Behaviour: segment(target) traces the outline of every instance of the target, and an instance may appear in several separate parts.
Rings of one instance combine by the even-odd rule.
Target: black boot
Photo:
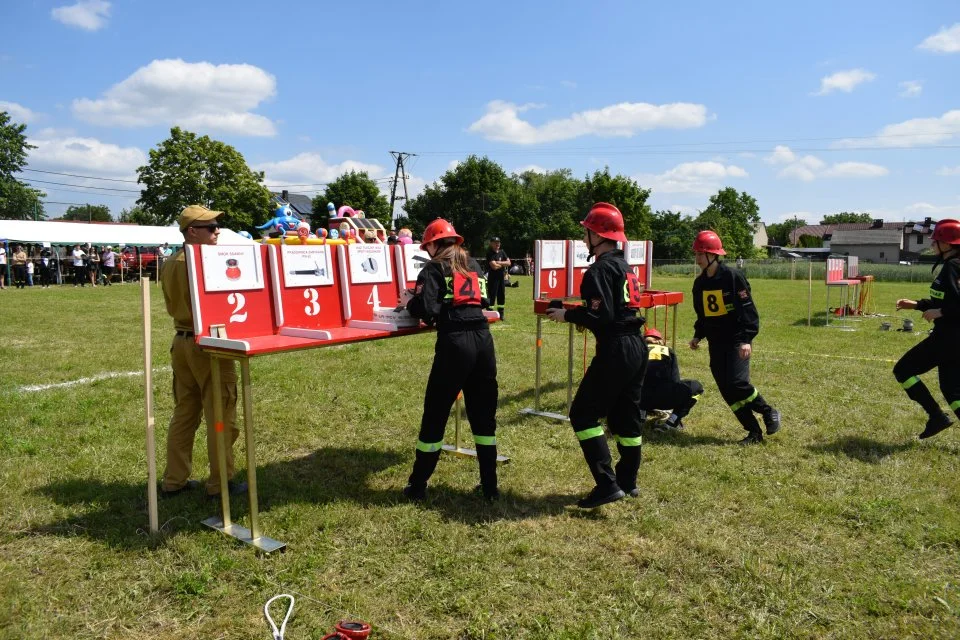
[[[427,482],[432,475],[436,467],[441,451],[427,452],[416,450],[416,455],[413,470],[408,480],[408,483],[403,490],[403,494],[410,499],[415,501],[424,499],[426,495],[426,490]]]
[[[641,461],[641,446],[625,446],[618,444],[617,447],[620,455],[620,459],[616,465],[616,474],[617,484],[624,493],[632,497],[639,497],[639,492],[637,485],[637,476]]]
[[[781,424],[781,416],[780,411],[771,407],[768,411],[763,414],[763,421],[766,428],[766,432],[768,436],[775,434],[780,430]]]
[[[744,439],[740,441],[740,445],[755,444],[763,441],[763,434],[759,423],[750,407],[742,407],[734,413],[740,423],[749,434]]]
[[[496,445],[478,445],[476,447],[480,478],[480,489],[484,498],[488,500],[495,500],[499,497],[496,462],[497,456],[497,449]]]
[[[931,417],[935,416],[939,417],[942,413],[939,405],[933,397],[924,383],[918,379],[910,387],[905,390],[908,397],[919,404],[926,412]]]
[[[918,437],[921,439],[925,439],[933,436],[948,428],[953,422],[948,413],[937,413],[929,417],[924,430]]]
[[[616,478],[611,463],[611,455],[605,437],[601,435],[580,441],[581,448],[596,485],[589,495],[578,502],[578,506],[589,509],[621,499],[626,496],[616,482]]]

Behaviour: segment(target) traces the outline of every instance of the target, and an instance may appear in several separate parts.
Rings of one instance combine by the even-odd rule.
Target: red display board
[[[591,263],[589,259],[589,248],[585,242],[577,240],[568,241],[568,263],[571,267],[568,271],[569,276],[567,297],[580,297],[580,288],[584,274],[589,267]]]
[[[378,309],[391,309],[399,305],[399,290],[397,274],[393,264],[397,254],[391,251],[390,245],[374,244],[354,244],[338,247],[338,268],[341,290],[343,297],[343,313],[347,326],[361,328],[377,328],[380,321],[376,313]]]
[[[652,241],[628,241],[623,248],[625,260],[632,269],[646,289],[650,289],[652,286],[653,258],[653,245]]]
[[[402,293],[404,289],[413,288],[423,267],[430,259],[429,254],[413,244],[394,245],[394,263],[396,267],[397,274],[398,293]]]
[[[338,270],[339,253],[329,245],[271,245],[269,250],[274,299],[275,322],[281,334],[322,339],[331,339],[330,329],[345,326],[341,290],[336,281],[335,275]]]
[[[569,296],[570,279],[568,265],[570,264],[566,240],[537,240],[535,244],[534,261],[534,276],[533,299],[562,298]]]

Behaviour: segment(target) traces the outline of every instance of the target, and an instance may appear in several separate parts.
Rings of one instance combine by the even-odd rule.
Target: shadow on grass
[[[370,488],[368,477],[397,465],[403,465],[403,479],[413,458],[391,450],[323,447],[303,457],[260,465],[257,475],[260,511],[265,512],[274,507],[287,504],[319,505],[347,501],[366,507],[389,507],[404,504],[408,501],[400,494],[401,484],[388,490]],[[101,541],[111,547],[121,549],[155,548],[165,542],[166,536],[152,537],[145,534],[148,526],[146,487],[141,483],[107,482],[94,478],[57,480],[35,491],[64,507],[83,511],[57,521],[36,527],[20,535],[81,536]],[[436,511],[447,520],[470,524],[506,520],[518,520],[563,513],[579,495],[526,496],[505,492],[497,503],[489,503],[469,491],[451,488],[437,482],[436,475],[420,508]],[[185,529],[201,529],[200,521],[219,512],[219,502],[205,499],[203,488],[159,502],[161,530],[168,534]],[[235,521],[244,522],[248,511],[247,497],[243,496],[232,499],[232,516]]]
[[[812,313],[811,326],[818,327],[826,326],[827,322],[827,314],[825,310],[815,311]],[[808,318],[805,316],[792,323],[792,326],[807,326],[808,322]],[[831,314],[830,319],[831,324],[835,322],[840,323],[842,319],[838,316]]]
[[[659,446],[692,447],[699,446],[726,446],[736,444],[739,440],[732,435],[730,439],[719,438],[714,436],[691,433],[688,427],[680,431],[673,430],[665,432],[657,431],[647,427],[644,433],[644,443]]]
[[[822,453],[842,454],[852,459],[871,464],[878,464],[885,458],[900,452],[912,449],[917,443],[912,441],[897,443],[879,442],[871,439],[858,436],[846,436],[829,443],[807,446],[811,451]]]

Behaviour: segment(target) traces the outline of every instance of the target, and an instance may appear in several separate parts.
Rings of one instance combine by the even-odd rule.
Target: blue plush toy
[[[334,240],[339,239],[339,233],[337,229],[331,229],[329,233],[329,238],[330,240]]]
[[[327,205],[328,216],[331,217],[335,217],[336,215],[336,208],[333,202],[328,202]]]
[[[253,236],[248,232],[244,230],[238,231],[238,235],[248,239],[253,240]]]
[[[274,212],[273,218],[257,228],[267,235],[272,231],[276,231],[282,236],[290,235],[295,236],[301,220],[294,215],[290,205],[278,205]]]

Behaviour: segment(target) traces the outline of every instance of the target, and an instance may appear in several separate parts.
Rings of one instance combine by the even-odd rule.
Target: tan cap
[[[180,230],[183,231],[188,227],[198,222],[215,220],[225,212],[211,210],[201,205],[190,205],[183,209],[179,217],[178,222]]]

